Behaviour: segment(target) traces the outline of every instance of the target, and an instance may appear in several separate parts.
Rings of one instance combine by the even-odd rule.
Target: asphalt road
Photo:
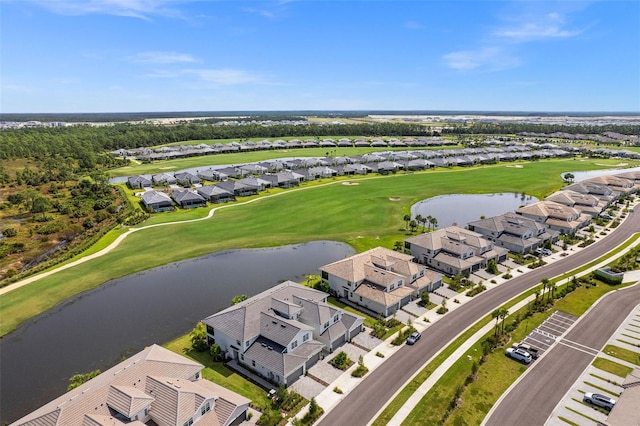
[[[457,335],[499,306],[526,290],[540,283],[543,278],[551,278],[588,263],[618,246],[634,233],[640,231],[640,213],[630,213],[627,219],[604,239],[562,260],[531,271],[489,291],[480,294],[459,308],[447,314],[441,319],[429,327],[415,345],[403,347],[372,372],[352,391],[323,418],[319,425],[325,426],[346,425],[355,426],[368,424],[376,414],[423,364],[451,341]]]
[[[506,425],[522,423],[525,418],[528,425],[544,425],[556,406],[595,357],[590,351],[575,345],[580,350],[557,343],[538,362],[537,360],[520,382],[506,395],[486,422],[487,425]],[[587,315],[583,317],[569,333],[559,341],[568,340],[567,344],[574,342],[592,349],[595,354],[602,348],[624,320],[640,301],[640,284],[610,294],[601,300]]]

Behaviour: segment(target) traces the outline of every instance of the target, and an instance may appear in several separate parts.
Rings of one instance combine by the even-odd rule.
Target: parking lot
[[[608,371],[595,366],[603,364],[591,364],[558,404],[546,424],[552,426],[566,426],[570,424],[591,425],[604,424],[608,417],[608,410],[591,406],[583,401],[586,392],[598,393],[617,400],[623,389],[621,385],[626,377],[622,375],[615,375],[613,370]],[[609,340],[607,344],[640,353],[640,349],[634,344],[640,344],[640,304]],[[592,352],[598,359],[617,364],[619,368],[626,368],[630,370],[638,366],[616,357],[614,353],[600,352],[592,348],[581,347],[572,342],[560,339],[559,343],[587,352]]]
[[[537,349],[540,356],[560,337],[565,334],[567,330],[577,319],[577,317],[561,311],[555,311],[552,315],[545,320],[541,325],[528,334],[522,342]]]

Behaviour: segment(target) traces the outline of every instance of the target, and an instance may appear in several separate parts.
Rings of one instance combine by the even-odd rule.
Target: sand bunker
[[[401,198],[399,197],[389,197],[389,200],[392,201],[396,202],[401,200]]]
[[[168,169],[173,169],[177,167],[174,166],[167,166],[163,167],[161,167],[159,168],[165,170]]]
[[[519,164],[517,165],[508,165],[505,167],[514,168],[523,168],[523,165],[519,165]]]
[[[346,186],[353,185],[359,185],[359,183],[355,182],[346,181],[341,183],[343,184],[341,185],[348,185]]]
[[[619,163],[614,165],[599,163],[594,163],[599,166],[610,167],[623,167],[628,165],[628,163]]]

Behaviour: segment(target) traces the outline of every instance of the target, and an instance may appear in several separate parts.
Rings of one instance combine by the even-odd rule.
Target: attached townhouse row
[[[517,209],[515,213],[509,213],[471,222],[467,226],[469,230],[477,232],[498,246],[503,247],[514,253],[530,253],[543,246],[547,241],[556,242],[561,234],[571,234],[590,224],[592,218],[599,216],[605,209],[621,196],[637,192],[640,187],[640,172],[627,172],[619,174],[598,177],[569,185],[545,198],[545,200]]]
[[[289,385],[299,378],[325,354],[329,353],[350,340],[363,330],[363,318],[327,304],[328,294],[290,281],[286,281],[268,290],[202,320],[206,327],[207,338],[209,344],[217,343],[227,358],[235,360],[241,365],[274,383],[281,385]]]
[[[125,425],[140,426],[148,425],[167,426],[211,425],[226,426],[236,426],[246,421],[250,400],[221,386],[202,378],[203,365],[154,344],[113,367],[87,382],[57,398],[11,424],[11,426],[121,426]]]

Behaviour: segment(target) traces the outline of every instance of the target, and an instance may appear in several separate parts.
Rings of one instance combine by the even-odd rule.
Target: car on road
[[[408,345],[412,345],[416,343],[420,338],[422,334],[416,331],[417,332],[413,332],[407,339],[406,342]]]
[[[533,359],[530,353],[524,350],[519,348],[515,348],[511,347],[506,349],[505,355],[513,359],[521,362],[525,364],[530,364]]]
[[[596,393],[588,392],[584,394],[583,401],[589,404],[604,408],[608,410],[612,409],[616,402],[615,400],[604,395]]]

